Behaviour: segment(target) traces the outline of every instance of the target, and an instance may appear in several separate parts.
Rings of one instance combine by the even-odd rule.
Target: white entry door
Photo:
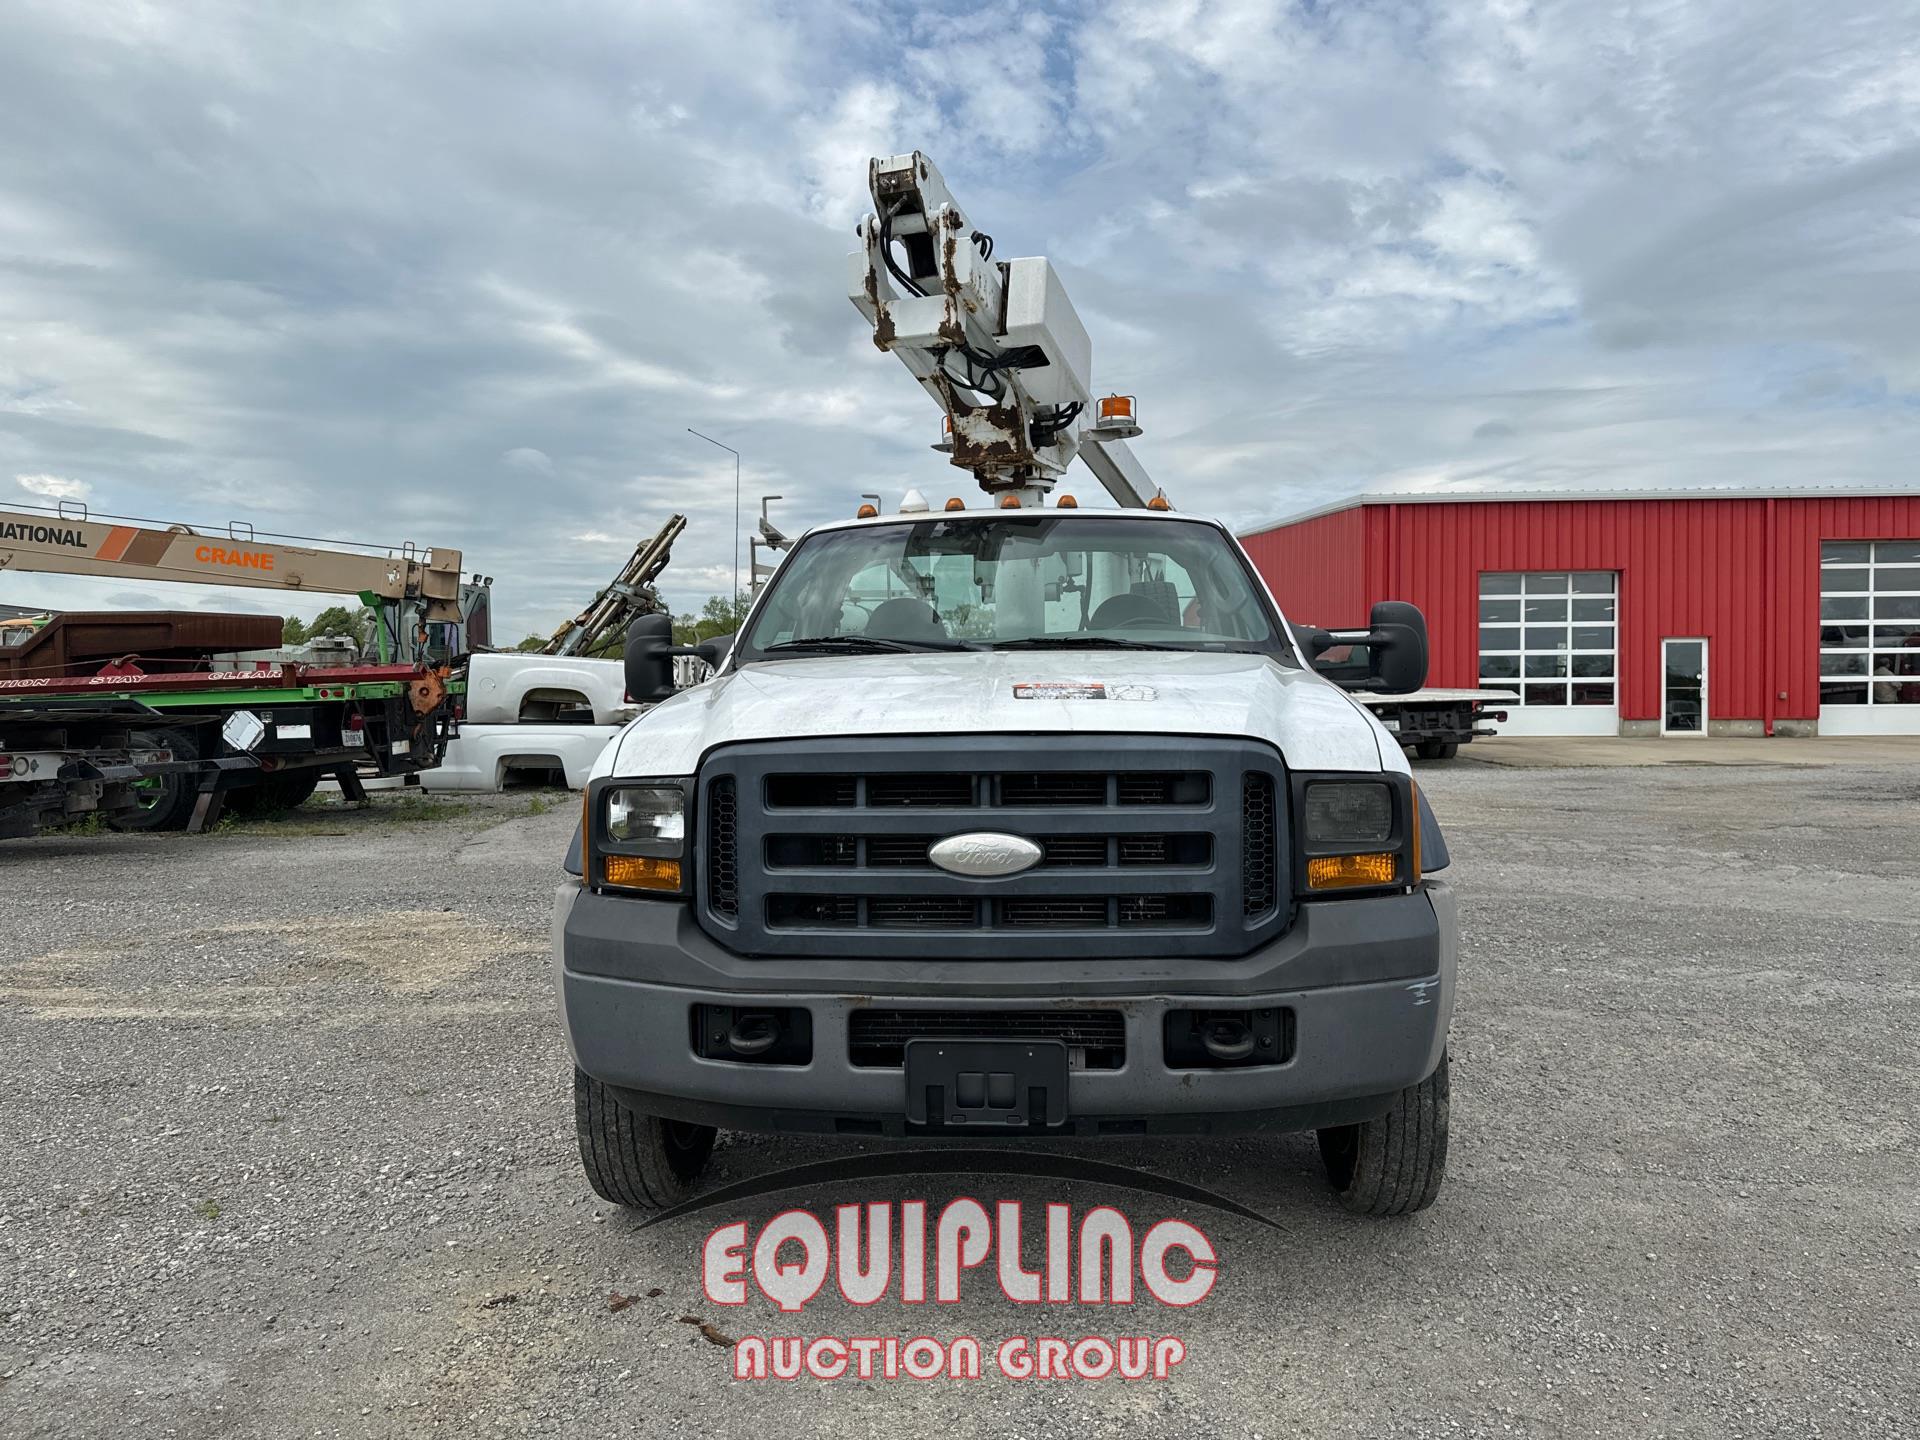
[[[1706,638],[1665,638],[1662,643],[1662,735],[1706,735],[1708,719],[1708,644]]]

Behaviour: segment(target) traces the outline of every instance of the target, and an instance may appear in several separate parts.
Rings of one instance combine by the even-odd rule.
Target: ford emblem
[[[1039,845],[1018,836],[988,832],[970,832],[949,837],[929,847],[929,859],[939,868],[958,875],[983,878],[1009,875],[1025,871],[1040,862],[1044,853]]]

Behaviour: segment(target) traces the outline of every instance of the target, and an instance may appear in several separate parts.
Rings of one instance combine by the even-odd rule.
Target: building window
[[[1479,588],[1479,675],[1481,688],[1519,693],[1523,706],[1613,706],[1616,698],[1616,575],[1612,572],[1483,572]]]
[[[1920,541],[1826,542],[1821,546],[1820,691],[1822,705],[1920,705]]]

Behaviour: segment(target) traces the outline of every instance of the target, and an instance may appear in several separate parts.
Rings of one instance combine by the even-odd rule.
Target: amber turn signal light
[[[678,860],[624,855],[607,855],[602,860],[604,884],[623,888],[677,892],[681,887],[681,865]]]
[[[1310,890],[1320,890],[1393,884],[1396,876],[1397,856],[1391,852],[1367,853],[1309,858],[1307,865],[1307,881]]]

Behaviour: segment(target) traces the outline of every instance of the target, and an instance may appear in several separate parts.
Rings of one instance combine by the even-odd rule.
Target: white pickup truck
[[[639,1209],[672,1206],[693,1191],[719,1128],[897,1138],[1086,1137],[1313,1129],[1339,1199],[1362,1214],[1404,1214],[1433,1202],[1445,1171],[1457,926],[1444,840],[1393,735],[1311,663],[1325,632],[1294,632],[1227,528],[1189,515],[1010,505],[880,516],[817,528],[798,541],[735,637],[707,647],[718,676],[674,694],[665,617],[637,621],[628,645],[626,689],[654,706],[625,728],[597,762],[553,926],[558,991],[574,1063],[578,1147],[599,1195]],[[1416,690],[1426,675],[1425,627],[1410,606],[1381,606],[1365,639],[1365,686],[1392,693]]]

